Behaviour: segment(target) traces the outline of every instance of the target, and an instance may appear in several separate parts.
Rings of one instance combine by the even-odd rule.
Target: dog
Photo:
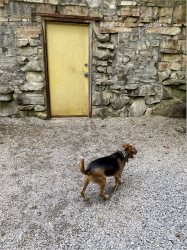
[[[80,168],[80,172],[85,176],[84,179],[84,183],[83,187],[80,192],[80,194],[85,200],[85,191],[89,183],[89,182],[93,182],[99,185],[100,187],[100,191],[99,196],[100,196],[105,200],[109,198],[109,197],[105,192],[106,182],[106,178],[110,176],[114,176],[115,180],[115,191],[117,191],[119,186],[121,183],[121,175],[125,165],[125,163],[127,163],[130,158],[134,158],[134,157],[137,153],[137,151],[134,145],[127,143],[129,144],[124,144],[122,145],[123,149],[122,151],[117,151],[114,153],[110,155],[100,158],[97,159],[89,163],[86,169],[85,170],[84,162],[84,158],[82,157],[80,158],[80,162],[79,166]]]

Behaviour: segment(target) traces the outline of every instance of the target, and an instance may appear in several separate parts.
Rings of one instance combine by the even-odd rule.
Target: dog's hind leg
[[[106,181],[106,177],[104,176],[100,178],[98,182],[97,180],[97,183],[100,187],[100,191],[99,196],[100,196],[105,200],[109,198],[109,196],[105,193]]]
[[[84,199],[85,197],[85,191],[89,183],[89,181],[88,177],[85,177],[84,182],[83,188],[81,189],[80,194]]]

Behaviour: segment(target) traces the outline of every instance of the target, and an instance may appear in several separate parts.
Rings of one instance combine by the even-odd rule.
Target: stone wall
[[[81,17],[95,17],[101,19],[93,21],[92,54],[92,116],[120,116],[161,115],[175,117],[185,116],[185,106],[186,87],[185,83],[186,55],[186,8],[184,0],[120,0],[76,0],[70,1],[66,0],[0,0],[0,116],[37,116],[45,119],[47,115],[47,108],[46,87],[44,73],[44,54],[43,41],[42,18],[38,13],[67,16],[72,15]]]

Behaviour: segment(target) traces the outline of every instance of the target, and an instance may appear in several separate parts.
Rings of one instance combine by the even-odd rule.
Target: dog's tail
[[[84,159],[81,155],[80,159],[80,163],[79,166],[80,168],[80,172],[85,175],[87,175],[87,171],[85,170],[84,163]]]

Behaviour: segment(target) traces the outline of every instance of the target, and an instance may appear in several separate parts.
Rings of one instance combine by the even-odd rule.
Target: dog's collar
[[[125,162],[128,162],[129,158],[130,158],[128,152],[124,151],[120,151],[124,158]]]

